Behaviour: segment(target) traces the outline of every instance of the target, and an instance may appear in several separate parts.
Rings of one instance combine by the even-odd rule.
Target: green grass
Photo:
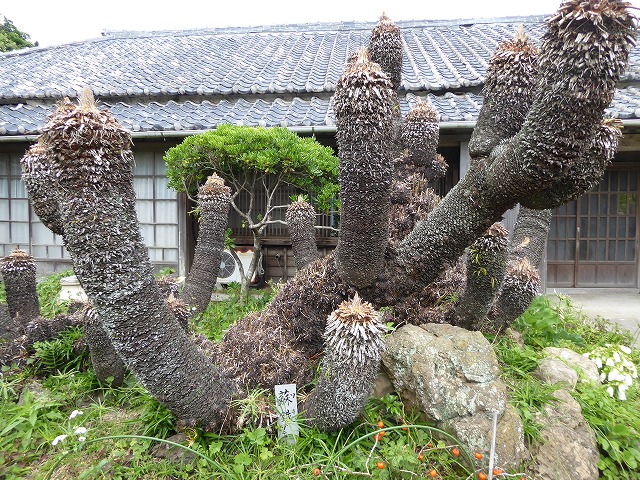
[[[120,389],[100,386],[88,363],[86,351],[73,349],[81,330],[71,329],[51,342],[38,343],[32,362],[24,369],[4,367],[0,379],[0,478],[67,479],[302,479],[317,478],[342,479],[395,479],[428,478],[432,469],[444,480],[477,478],[477,471],[487,471],[488,458],[474,459],[457,441],[418,419],[416,412],[408,412],[395,394],[369,401],[360,419],[349,427],[330,434],[303,426],[294,445],[279,439],[276,426],[268,421],[273,407],[273,397],[268,391],[256,391],[237,406],[245,414],[245,423],[236,435],[223,435],[190,428],[179,430],[172,415],[129,375]],[[514,326],[522,332],[526,343],[522,347],[505,337],[492,339],[512,402],[522,417],[528,442],[540,441],[540,427],[534,421],[535,413],[551,400],[554,387],[542,384],[532,375],[546,346],[565,346],[582,353],[605,343],[631,344],[629,335],[603,320],[589,321],[564,298],[557,303],[540,297]],[[580,384],[573,394],[595,432],[601,452],[600,467],[603,479],[636,479],[640,457],[637,440],[640,424],[640,393],[637,386],[629,391],[625,403],[608,396],[605,388]],[[271,296],[268,292],[242,303],[232,287],[229,300],[213,304],[193,322],[196,330],[218,341],[231,324],[251,311],[263,308]],[[173,446],[192,458],[180,464],[153,455],[154,445],[171,445],[170,437],[180,431],[184,436],[180,446]],[[57,280],[49,279],[40,290],[42,304],[50,304]],[[77,427],[86,427],[85,441],[80,442]],[[640,353],[635,349],[630,356],[636,364],[640,363]],[[68,436],[53,447],[52,441],[62,434]],[[454,446],[462,450],[458,456],[451,454]],[[69,418],[74,409],[83,414]]]

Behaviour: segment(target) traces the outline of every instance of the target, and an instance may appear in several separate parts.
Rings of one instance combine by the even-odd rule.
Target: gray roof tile
[[[366,44],[373,23],[348,23],[298,25],[163,32],[122,32],[109,34],[102,38],[55,47],[44,47],[0,54],[0,125],[0,136],[38,133],[53,102],[65,96],[75,97],[85,86],[90,86],[94,92],[125,126],[134,132],[208,129],[225,122],[249,125],[304,127],[335,125],[330,99],[350,53]],[[419,94],[435,107],[443,122],[476,120],[482,101],[478,95],[490,56],[499,42],[512,37],[516,25],[524,22],[527,33],[538,43],[544,28],[542,16],[506,19],[432,22],[424,21],[398,22],[403,34],[404,54],[401,108],[405,113]],[[640,90],[632,84],[640,80],[640,48],[634,48],[625,80],[630,83],[616,94],[610,113],[621,118],[640,118]]]

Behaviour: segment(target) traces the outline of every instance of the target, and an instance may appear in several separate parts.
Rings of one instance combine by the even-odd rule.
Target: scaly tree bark
[[[385,348],[383,336],[387,329],[381,320],[381,316],[369,303],[363,302],[357,294],[352,300],[342,302],[334,312],[329,316],[324,334],[325,345],[324,356],[320,364],[320,372],[317,386],[304,403],[305,417],[309,418],[309,423],[324,431],[332,431],[349,425],[360,413],[373,390],[373,386],[380,364],[381,354]]]
[[[236,392],[234,383],[210,363],[189,340],[161,297],[139,230],[131,194],[133,158],[130,135],[105,111],[99,111],[89,101],[71,111],[58,111],[43,128],[43,138],[57,180],[56,187],[67,247],[73,259],[75,271],[103,322],[116,350],[141,383],[179,418],[186,423],[218,428],[224,424],[231,399]]]
[[[16,247],[11,254],[3,258],[0,264],[0,270],[5,286],[7,302],[10,317],[15,320],[19,316],[19,323],[25,325],[28,321],[39,316],[39,302],[36,287],[36,264],[32,256],[21,250]]]
[[[508,232],[501,224],[497,223],[490,227],[487,231],[472,244],[467,251],[466,272],[466,284],[465,289],[456,307],[456,315],[460,319],[457,323],[473,329],[477,329],[488,313],[504,276],[506,267],[508,243]]]
[[[211,300],[211,296],[217,280],[224,244],[225,232],[228,222],[228,218],[231,195],[230,189],[224,184],[224,180],[214,173],[198,191],[199,217],[199,232],[192,266],[186,279],[182,298],[191,306],[193,316],[205,311]]]
[[[336,119],[338,154],[340,161],[340,193],[342,203],[340,237],[335,254],[335,260],[340,277],[346,282],[356,287],[365,287],[374,282],[384,265],[384,253],[387,246],[392,172],[389,140],[392,136],[392,115],[393,99],[390,81],[378,65],[370,61],[365,50],[361,50],[357,60],[349,64],[344,74],[337,83],[333,102]]]
[[[288,206],[285,217],[287,223],[297,270],[299,271],[318,258],[318,252],[315,235],[315,210],[312,205],[307,202],[300,196],[297,201],[293,202]]]
[[[39,143],[37,143],[28,150],[21,160],[22,174],[22,179],[24,183],[33,209],[44,225],[54,233],[59,235],[63,234],[57,201],[52,195],[52,189],[49,187],[54,180],[51,176],[51,171],[49,163],[46,157],[46,147]]]

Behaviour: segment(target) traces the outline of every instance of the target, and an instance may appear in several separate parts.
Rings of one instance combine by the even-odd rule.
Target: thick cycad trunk
[[[40,314],[39,307],[39,301],[36,286],[36,264],[32,256],[28,255],[25,251],[15,248],[13,252],[8,256],[4,257],[0,263],[0,270],[5,286],[7,302],[10,318],[15,319],[19,316],[19,323],[26,325],[26,323]]]
[[[392,136],[392,113],[393,99],[390,82],[379,66],[368,59],[366,52],[362,49],[357,60],[349,64],[345,73],[338,81],[334,98],[334,109],[336,117],[338,152],[340,159],[340,192],[342,204],[340,237],[335,256],[339,275],[348,283],[356,287],[363,287],[373,283],[382,269],[388,239],[391,177],[392,172],[389,140]]]
[[[53,194],[53,190],[50,186],[54,180],[51,175],[51,168],[46,157],[46,147],[38,142],[29,149],[21,161],[22,173],[22,179],[25,185],[33,210],[45,226],[50,229],[53,233],[63,235],[63,230],[61,222],[57,200]]]
[[[299,271],[318,258],[318,252],[315,235],[315,209],[300,196],[297,201],[293,202],[288,206],[285,217],[287,224],[297,269]]]
[[[456,315],[459,319],[457,323],[468,328],[479,329],[482,323],[490,309],[494,299],[499,290],[506,268],[508,240],[508,232],[501,224],[497,223],[490,227],[487,231],[472,244],[467,251],[466,272],[466,286],[456,308]]]
[[[309,423],[325,431],[337,430],[350,424],[359,415],[372,392],[376,376],[378,372],[382,353],[385,347],[383,338],[386,328],[381,321],[381,316],[369,303],[362,302],[357,294],[352,300],[343,302],[328,318],[324,335],[325,345],[324,357],[321,362],[317,386],[304,403],[305,417],[309,419]]]
[[[224,185],[224,181],[214,173],[198,191],[198,202],[200,214],[198,237],[192,267],[186,279],[182,298],[191,306],[193,315],[203,312],[209,304],[216,283],[221,261],[230,204],[230,189]]]
[[[56,186],[67,247],[74,261],[74,269],[103,322],[116,350],[143,385],[183,422],[217,429],[224,423],[231,398],[235,392],[234,384],[217,369],[195,348],[169,310],[156,284],[136,218],[131,186],[133,159],[129,134],[106,112],[100,112],[92,105],[86,104],[71,111],[58,111],[44,128],[44,139],[58,182]]]

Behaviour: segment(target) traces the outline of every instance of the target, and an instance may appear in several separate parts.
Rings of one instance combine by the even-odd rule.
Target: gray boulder
[[[599,476],[598,466],[599,454],[595,435],[583,417],[580,405],[576,402],[566,390],[557,390],[553,394],[558,401],[547,404],[541,413],[537,414],[535,420],[542,426],[541,433],[543,441],[532,447],[532,454],[534,461],[529,470],[530,475],[537,480],[596,480]]]
[[[386,338],[387,349],[382,358],[384,367],[393,385],[407,407],[421,412],[425,419],[452,433],[470,449],[488,454],[492,436],[493,412],[497,412],[499,417],[497,440],[497,457],[501,465],[516,466],[525,454],[522,422],[513,408],[507,408],[507,389],[500,379],[497,359],[490,344],[480,332],[473,332],[445,324],[425,324],[420,326],[409,325],[403,326]]]
[[[593,361],[567,348],[546,347],[542,352],[547,356],[540,361],[538,367],[533,373],[545,383],[554,384],[565,383],[570,390],[574,389],[578,381],[580,374],[588,381],[599,382],[599,375],[597,367]]]

